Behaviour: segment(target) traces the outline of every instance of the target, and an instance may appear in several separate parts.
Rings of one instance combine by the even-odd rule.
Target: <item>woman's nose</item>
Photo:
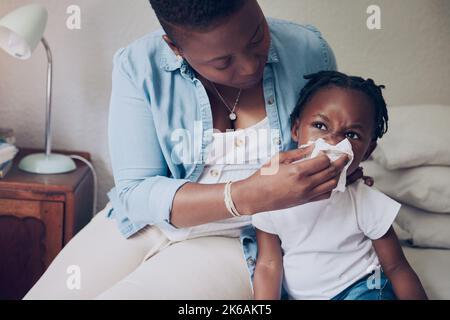
[[[247,55],[242,58],[240,64],[240,75],[244,77],[247,76],[253,76],[257,73],[259,66],[259,61],[256,56],[251,55]]]

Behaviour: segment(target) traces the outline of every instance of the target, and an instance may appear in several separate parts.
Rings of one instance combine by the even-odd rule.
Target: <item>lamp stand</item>
[[[76,164],[71,158],[65,155],[51,153],[51,124],[52,90],[52,79],[53,73],[52,64],[53,64],[51,51],[47,41],[43,37],[41,41],[46,51],[48,63],[47,66],[47,80],[46,103],[46,113],[45,136],[45,153],[39,153],[28,155],[21,160],[19,164],[19,169],[27,172],[41,174],[54,174],[70,172],[76,169]]]

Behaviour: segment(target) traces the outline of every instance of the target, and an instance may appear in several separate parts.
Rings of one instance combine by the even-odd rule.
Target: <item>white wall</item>
[[[450,1],[445,0],[280,0],[259,0],[266,15],[317,25],[334,49],[340,70],[372,78],[388,86],[385,95],[390,104],[440,103],[450,105]],[[112,55],[120,47],[156,28],[158,24],[147,0],[39,0],[35,1],[15,0],[0,0],[0,16],[24,4],[37,3],[45,5],[49,12],[49,21],[45,36],[52,47],[55,67],[54,79],[53,148],[89,151],[99,176],[99,209],[107,202],[106,192],[113,186],[107,143],[107,122]],[[40,45],[30,60],[21,62],[0,51],[0,127],[13,127],[20,147],[44,147],[44,124],[46,59],[44,51]],[[382,11],[382,30],[369,31],[366,26],[366,8],[371,4],[378,4]],[[81,30],[70,30],[66,28],[66,8],[73,4],[80,6],[82,21]]]

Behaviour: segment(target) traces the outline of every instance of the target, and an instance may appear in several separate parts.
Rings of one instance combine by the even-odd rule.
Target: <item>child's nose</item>
[[[340,135],[328,134],[325,138],[324,140],[329,144],[332,145],[336,145],[341,142],[341,141],[345,139],[341,136]]]

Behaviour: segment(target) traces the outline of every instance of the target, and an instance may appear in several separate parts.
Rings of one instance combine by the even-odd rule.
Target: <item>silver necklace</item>
[[[228,104],[220,93],[216,87],[212,82],[208,80],[223,103],[228,109],[230,112],[229,116],[230,120],[235,121],[237,118],[237,116],[235,112],[236,106],[238,105],[242,91],[242,89],[239,90],[237,97],[233,106],[233,108],[230,108]]]

